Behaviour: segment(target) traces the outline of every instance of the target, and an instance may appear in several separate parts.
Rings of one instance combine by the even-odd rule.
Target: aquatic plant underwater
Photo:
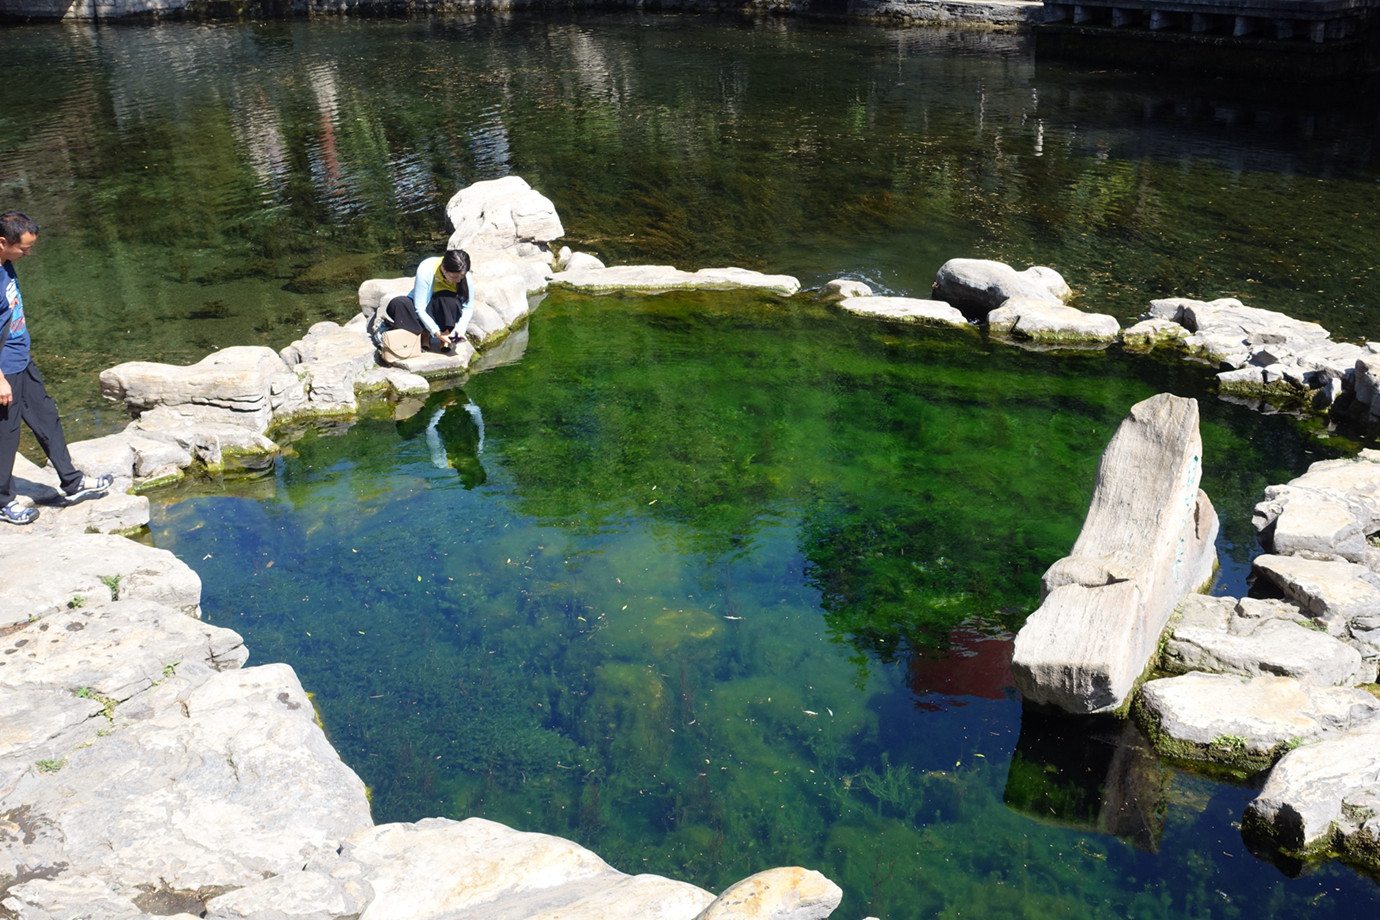
[[[803,302],[724,293],[594,298],[556,293],[533,316],[526,356],[390,417],[385,406],[344,432],[303,434],[272,474],[243,495],[185,496],[157,509],[154,539],[195,563],[205,582],[205,616],[242,631],[257,660],[287,660],[314,694],[334,744],[371,786],[376,821],[478,815],[579,840],[623,871],[666,874],[716,889],[773,864],[818,867],[846,889],[841,916],[1236,916],[1270,907],[1274,917],[1349,911],[1375,902],[1376,890],[1335,865],[1297,882],[1249,854],[1234,826],[1250,791],[1172,770],[1130,738],[1105,738],[1085,726],[1024,720],[1007,668],[1009,637],[1038,600],[1039,574],[1072,543],[1085,513],[1099,454],[1129,405],[1166,387],[1202,399],[1208,487],[1223,517],[1224,589],[1242,593],[1251,505],[1264,485],[1334,451],[1295,418],[1260,415],[1210,396],[1206,371],[1119,353],[1046,355],[986,342],[976,333],[887,326]],[[1114,758],[1130,759],[1138,813],[1107,819]]]

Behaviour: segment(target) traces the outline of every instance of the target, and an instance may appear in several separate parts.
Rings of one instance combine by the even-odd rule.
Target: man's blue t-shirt
[[[0,272],[0,281],[3,285],[3,299],[0,303],[0,356],[0,374],[7,375],[22,372],[30,363],[30,340],[16,273],[11,261],[5,261]]]

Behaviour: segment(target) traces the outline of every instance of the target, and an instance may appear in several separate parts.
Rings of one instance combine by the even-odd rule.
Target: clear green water
[[[1285,417],[1262,417],[1208,396],[1203,372],[1111,355],[1061,358],[984,345],[976,335],[888,328],[803,305],[745,297],[583,298],[549,297],[533,318],[525,359],[434,396],[407,420],[366,419],[346,434],[305,436],[252,495],[190,497],[158,509],[154,538],[202,572],[207,619],[241,630],[258,659],[286,659],[314,692],[336,746],[372,787],[377,821],[476,815],[578,839],[624,871],[656,871],[717,889],[772,864],[816,867],[846,888],[842,917],[1023,916],[1348,916],[1380,902],[1375,885],[1333,865],[1297,882],[1248,854],[1234,825],[1251,792],[1180,773],[1142,754],[1117,782],[1108,777],[1112,753],[1126,744],[1087,727],[1024,723],[1006,665],[1011,632],[1034,605],[1040,573],[1071,544],[1085,513],[1098,454],[1129,404],[1166,388],[1202,399],[1208,482],[1225,518],[1223,591],[1242,592],[1251,503],[1265,485],[1330,452]],[[1107,805],[1124,783],[1138,792],[1125,809]]]
[[[207,619],[242,630],[257,661],[287,660],[316,695],[337,748],[372,787],[378,821],[475,814],[579,839],[624,871],[657,871],[716,889],[769,865],[817,867],[846,888],[838,917],[1365,917],[1380,903],[1374,882],[1331,864],[1296,880],[1247,852],[1235,827],[1251,789],[1176,772],[1113,734],[1024,718],[1005,669],[1006,639],[1036,602],[1039,573],[1070,546],[1085,513],[1097,456],[1131,403],[1164,389],[1201,399],[1206,486],[1223,519],[1221,592],[1241,593],[1255,544],[1248,515],[1262,488],[1356,445],[1216,400],[1204,369],[1113,354],[1058,357],[987,345],[978,334],[894,329],[793,302],[737,297],[589,298],[551,295],[535,315],[524,360],[436,395],[407,420],[365,419],[345,434],[303,436],[267,479],[172,492],[156,510],[153,537],[202,573]],[[0,106],[0,189],[44,226],[38,250],[19,266],[43,367],[77,435],[106,433],[124,421],[95,397],[95,372],[121,359],[192,361],[225,344],[285,345],[316,320],[351,316],[360,279],[404,272],[441,243],[442,204],[458,186],[515,171],[557,203],[572,244],[615,262],[742,265],[798,275],[808,287],[847,274],[886,292],[923,295],[942,261],[962,254],[1055,265],[1094,308],[1131,320],[1153,296],[1232,296],[1322,322],[1346,338],[1372,337],[1377,184],[1374,94],[1364,86],[1334,106],[1264,88],[1074,72],[1036,60],[1023,37],[629,15],[4,29],[0,51],[31,79]]]

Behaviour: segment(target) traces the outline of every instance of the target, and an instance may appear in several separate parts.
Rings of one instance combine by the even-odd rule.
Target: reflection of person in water
[[[398,423],[399,432],[406,438],[424,435],[432,462],[438,469],[455,469],[464,487],[469,490],[485,483],[486,475],[480,460],[484,445],[484,425],[481,410],[460,391],[450,391],[439,405],[429,405],[412,417]]]

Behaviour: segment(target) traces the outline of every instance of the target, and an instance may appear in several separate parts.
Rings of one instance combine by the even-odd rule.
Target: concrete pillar
[[[1176,24],[1177,16],[1173,13],[1165,11],[1155,10],[1150,13],[1149,24],[1149,28],[1153,31],[1160,31],[1173,28]]]
[[[1114,7],[1112,10],[1112,26],[1118,28],[1136,25],[1138,11]]]
[[[1252,17],[1242,16],[1239,15],[1235,17],[1232,34],[1236,37],[1244,37],[1253,34],[1256,30],[1256,23]]]
[[[1088,22],[1094,18],[1095,12],[1094,8],[1086,6],[1076,5],[1073,9],[1073,20],[1075,24],[1080,24]]]

